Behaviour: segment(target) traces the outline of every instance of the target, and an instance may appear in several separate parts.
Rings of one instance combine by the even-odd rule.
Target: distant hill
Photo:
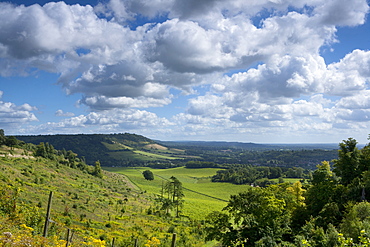
[[[316,165],[321,163],[323,161],[330,161],[338,158],[338,144],[259,144],[253,143],[229,142],[187,141],[156,141],[159,143],[168,147],[173,148],[181,149],[185,150],[188,156],[199,157],[204,161],[220,164],[249,164],[259,166],[303,167],[309,169],[316,169]]]
[[[98,159],[102,166],[149,166],[159,168],[165,168],[181,165],[190,160],[196,160],[212,162],[219,164],[232,164],[275,165],[288,167],[299,166],[306,168],[314,168],[322,161],[336,159],[338,144],[264,144],[233,142],[224,142],[220,141],[216,142],[198,141],[166,141],[152,140],[148,138],[137,134],[122,133],[120,134],[92,134],[58,135],[16,136],[16,138],[27,143],[32,143],[37,145],[42,142],[52,144],[56,150],[70,150],[74,152],[88,164],[93,165]]]
[[[214,141],[161,141],[157,140],[156,142],[169,147],[201,147],[211,149],[230,148],[237,149],[241,149],[251,151],[255,151],[278,150],[313,150],[317,149],[328,150],[338,150],[338,144],[331,143],[305,144],[263,144],[248,142],[236,142]]]
[[[270,145],[252,143],[234,142],[212,141],[156,141],[159,143],[167,146],[180,147],[200,147],[213,149],[228,148],[242,149],[251,150],[262,150],[273,149],[275,148]]]
[[[99,160],[103,166],[126,166],[143,164],[147,162],[162,161],[168,161],[178,159],[182,159],[183,150],[173,150],[157,143],[150,139],[140,135],[125,133],[123,134],[88,134],[66,135],[48,135],[26,136],[16,136],[16,138],[27,143],[40,144],[41,142],[53,145],[55,149],[62,150],[70,150],[77,154],[80,158],[84,158],[87,164],[94,164],[95,161]]]

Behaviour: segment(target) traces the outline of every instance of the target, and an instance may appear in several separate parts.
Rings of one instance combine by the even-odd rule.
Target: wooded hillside
[[[16,138],[28,143],[32,143],[37,145],[42,142],[50,144],[59,150],[70,150],[77,154],[79,158],[85,159],[86,163],[92,165],[95,161],[99,160],[102,166],[148,166],[162,168],[166,167],[181,166],[190,161],[195,161],[212,162],[218,164],[241,164],[265,166],[270,166],[293,167],[299,166],[307,169],[314,169],[317,164],[324,160],[330,160],[338,158],[337,149],[338,145],[308,144],[276,144],[272,145],[262,144],[230,142],[167,142],[155,141],[140,135],[125,133],[123,134],[102,134],[56,135],[16,136]]]

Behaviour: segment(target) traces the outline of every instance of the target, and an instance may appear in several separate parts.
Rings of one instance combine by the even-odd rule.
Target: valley
[[[340,143],[334,159],[324,159],[332,157],[334,149],[304,149],[288,148],[257,150],[246,150],[234,147],[242,144],[228,143],[232,146],[218,143],[196,146],[185,144],[173,146],[153,141],[137,134],[112,135],[89,135],[63,136],[60,140],[54,135],[42,140],[53,140],[59,145],[74,143],[73,151],[66,145],[57,150],[50,142],[30,143],[11,136],[0,136],[0,230],[3,234],[0,241],[5,246],[24,246],[24,242],[31,246],[153,246],[170,246],[173,237],[177,235],[176,246],[214,247],[219,246],[303,246],[343,246],[368,246],[370,204],[366,201],[370,188],[370,146],[357,147],[357,141],[351,138]],[[122,166],[114,162],[123,157],[112,159],[112,154],[126,152],[140,156],[140,161],[134,159]],[[86,152],[88,146],[93,159],[76,153],[77,147]],[[43,234],[44,222],[49,222],[48,235]],[[45,219],[46,210],[51,205],[51,219]],[[52,206],[48,201],[48,195],[53,192]],[[113,162],[110,167],[103,162]]]

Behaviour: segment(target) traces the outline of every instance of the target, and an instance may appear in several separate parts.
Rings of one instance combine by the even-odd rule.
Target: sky
[[[370,38],[369,3],[365,0],[199,0],[79,0],[53,2],[43,0],[0,1],[0,129],[4,129],[6,135],[121,133],[134,133],[158,140],[230,141],[264,143],[337,143],[353,137],[360,143],[367,143],[370,131]]]

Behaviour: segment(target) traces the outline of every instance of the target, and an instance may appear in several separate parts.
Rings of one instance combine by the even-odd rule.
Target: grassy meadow
[[[247,189],[249,185],[236,185],[228,183],[211,183],[211,176],[215,175],[218,169],[218,168],[189,169],[184,167],[180,167],[168,169],[153,169],[145,167],[140,168],[124,167],[112,167],[110,168],[103,168],[109,171],[125,175],[139,189],[150,195],[160,195],[163,182],[164,184],[172,175],[182,182],[185,202],[182,212],[183,215],[196,219],[200,219],[205,217],[209,213],[216,210],[220,210],[227,205],[230,195],[237,194]],[[151,170],[156,178],[152,181],[145,180],[142,174],[143,170]]]

